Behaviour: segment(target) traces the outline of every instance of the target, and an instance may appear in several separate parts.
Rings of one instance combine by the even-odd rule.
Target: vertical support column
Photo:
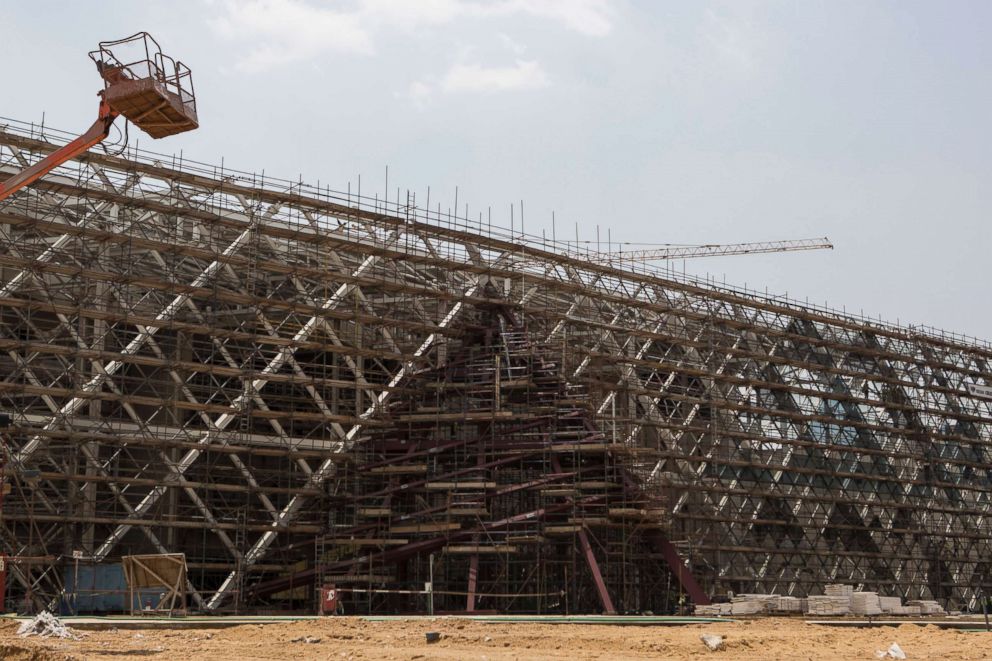
[[[353,375],[356,386],[354,390],[355,395],[354,414],[357,417],[361,417],[365,409],[364,400],[365,390],[359,386],[364,374],[364,356],[357,352],[353,360],[354,366],[353,371]],[[353,322],[354,330],[353,345],[359,352],[364,349],[363,336],[364,329],[361,323],[357,319]]]
[[[193,358],[192,337],[190,333],[183,331],[177,331],[176,339],[175,354],[177,362],[192,362]],[[165,516],[171,521],[177,521],[179,516],[180,489],[172,488],[166,493]],[[177,536],[179,531],[175,526],[169,526],[165,532],[166,539],[165,546],[171,551],[179,551]],[[185,421],[181,410],[176,406],[171,406],[168,424],[173,427],[179,429],[184,428]],[[167,450],[170,461],[175,464],[181,459],[181,453],[179,449],[174,447]],[[173,397],[177,402],[182,396],[182,387],[178,384],[173,384]],[[180,368],[175,369],[185,383],[188,373]]]
[[[468,575],[468,585],[467,592],[466,611],[470,613],[475,610],[479,563],[479,554],[472,554]],[[477,535],[473,537],[473,543],[477,543],[478,537]]]
[[[3,512],[3,502],[6,490],[9,486],[8,477],[3,474],[3,469],[5,469],[9,458],[7,449],[10,445],[10,440],[7,436],[7,428],[12,424],[11,416],[7,413],[0,412],[0,439],[2,443],[0,447],[0,516]],[[0,611],[6,612],[6,585],[8,557],[0,549]]]
[[[99,472],[93,462],[86,461],[84,471],[86,476],[93,479],[84,483],[82,488],[81,513],[85,521],[93,521],[97,514],[97,503],[99,482],[97,478]],[[106,347],[106,338],[109,328],[106,320],[94,317],[89,323],[89,346],[96,351],[104,351]],[[110,298],[110,291],[108,283],[100,281],[95,284],[95,290],[92,304],[97,311],[106,312]],[[95,549],[95,523],[84,523],[80,543],[83,550],[90,556]],[[103,412],[102,399],[95,396],[89,403],[87,413],[91,422],[101,421]],[[90,440],[82,449],[84,453],[96,458],[100,456],[100,442]],[[95,363],[90,362],[91,371],[89,378],[95,378],[97,374]],[[88,334],[81,330],[80,337],[86,338]],[[80,323],[84,323],[84,318],[80,317]],[[103,267],[101,255],[99,263]],[[84,370],[79,374],[87,374]]]

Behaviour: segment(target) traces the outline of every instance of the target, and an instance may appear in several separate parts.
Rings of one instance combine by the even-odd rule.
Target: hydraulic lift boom
[[[32,183],[60,165],[80,155],[107,138],[114,121],[118,115],[105,101],[101,99],[98,118],[86,132],[52,153],[47,157],[16,174],[0,184],[0,202],[21,188]]]
[[[100,100],[98,118],[86,132],[41,160],[0,183],[0,202],[66,162],[75,158],[106,139],[116,118],[121,115],[156,139],[197,128],[198,124],[190,70],[185,65],[162,54],[157,42],[147,33],[142,32],[122,40],[100,43],[98,49],[90,53],[104,81],[104,89],[99,92]],[[123,57],[123,61],[113,54],[112,47]],[[134,54],[134,61],[123,53]]]

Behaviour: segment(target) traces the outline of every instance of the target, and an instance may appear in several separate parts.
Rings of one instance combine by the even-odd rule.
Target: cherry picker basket
[[[141,32],[124,39],[99,43],[99,48],[89,53],[104,81],[103,98],[110,108],[123,116],[154,138],[161,138],[198,128],[196,102],[190,69],[186,65],[163,54],[158,43],[147,32]]]

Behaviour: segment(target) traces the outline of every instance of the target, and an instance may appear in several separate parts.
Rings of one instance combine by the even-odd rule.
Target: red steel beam
[[[657,531],[652,531],[656,534],[651,535],[672,573],[683,589],[689,596],[694,604],[701,605],[707,605],[711,603],[710,599],[702,588],[696,581],[691,571],[682,559],[676,548],[664,535]]]

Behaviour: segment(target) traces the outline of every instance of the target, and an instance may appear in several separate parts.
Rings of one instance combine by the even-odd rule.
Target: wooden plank
[[[423,474],[427,472],[427,464],[397,464],[395,465],[377,466],[372,468],[364,469],[365,473],[372,474]]]
[[[452,530],[457,530],[461,528],[461,524],[456,522],[449,523],[428,523],[407,525],[393,526],[390,531],[396,533],[415,533],[442,532]]]
[[[609,449],[610,445],[607,443],[563,443],[561,444],[555,444],[550,447],[550,451],[560,453],[583,452],[594,453],[603,452]]]
[[[542,489],[540,494],[547,496],[573,496],[578,495],[578,490],[571,488],[557,488],[553,489]]]
[[[353,538],[351,539],[339,539],[327,540],[327,544],[335,546],[373,546],[377,547],[392,546],[400,546],[408,544],[409,540],[405,539],[387,538]]]
[[[519,550],[515,546],[507,545],[452,545],[444,548],[444,553],[457,554],[490,554],[515,553]]]
[[[597,526],[608,525],[611,523],[609,518],[605,517],[575,517],[567,519],[570,524],[590,526]]]
[[[369,517],[381,517],[390,516],[391,512],[390,508],[360,508],[356,511],[358,516]]]
[[[526,378],[521,379],[513,379],[503,380],[499,383],[502,389],[509,389],[524,388],[533,386],[535,382]]]
[[[454,481],[446,482],[428,482],[425,487],[429,490],[448,490],[471,489],[475,490],[488,489],[494,489],[497,485],[495,481]]]
[[[395,581],[395,577],[386,575],[362,574],[355,574],[353,575],[328,575],[323,577],[324,583],[329,584],[354,583],[390,583]]]
[[[542,544],[547,542],[547,538],[541,535],[526,535],[522,536],[507,536],[506,541],[512,544]]]
[[[391,420],[397,422],[454,422],[470,420],[509,419],[522,417],[510,411],[500,411],[487,410],[483,411],[474,411],[458,413],[414,414],[404,414],[391,417]]]
[[[668,510],[662,509],[623,508],[609,508],[608,512],[611,517],[647,519],[667,519],[669,515]]]

